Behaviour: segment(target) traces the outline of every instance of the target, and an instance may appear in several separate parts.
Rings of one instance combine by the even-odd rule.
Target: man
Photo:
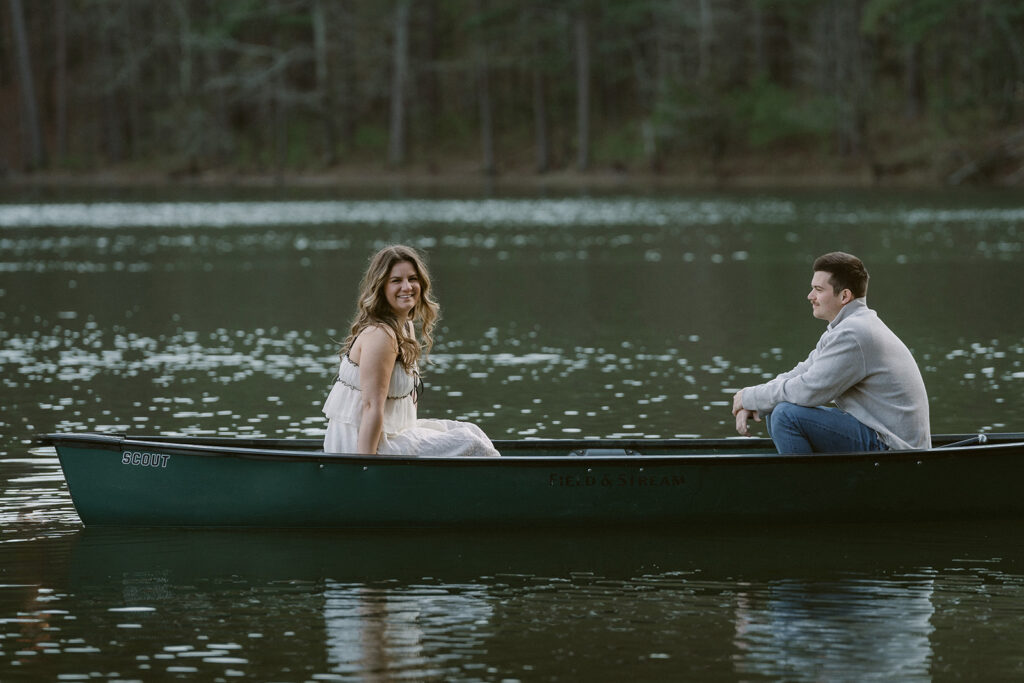
[[[922,376],[909,350],[865,303],[869,274],[856,256],[834,251],[815,260],[809,297],[814,316],[829,323],[811,354],[794,368],[764,384],[744,388],[735,394],[732,409],[738,433],[748,435],[748,421],[766,415],[768,431],[780,453],[844,452],[928,448],[931,444],[928,400]],[[823,407],[833,401],[836,407]]]

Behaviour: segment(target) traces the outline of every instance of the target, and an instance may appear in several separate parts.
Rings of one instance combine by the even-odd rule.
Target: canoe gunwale
[[[122,434],[77,433],[53,433],[39,436],[40,443],[57,447],[66,446],[118,451],[135,450],[156,450],[167,454],[217,458],[222,457],[256,460],[358,465],[478,466],[529,465],[548,467],[555,465],[579,465],[582,461],[627,466],[690,463],[803,463],[853,461],[893,462],[917,459],[923,461],[973,454],[1024,451],[1024,434],[999,434],[980,444],[956,445],[965,435],[951,435],[939,437],[948,441],[946,445],[914,450],[780,455],[774,452],[749,452],[758,449],[771,448],[771,439],[755,439],[587,440],[542,440],[493,442],[502,454],[500,458],[488,457],[379,455],[325,453],[313,448],[321,442],[312,440],[262,439],[223,437],[132,437]],[[534,451],[543,449],[565,451],[565,455],[514,455],[515,451]],[[680,453],[626,453],[629,449],[681,449]],[[590,450],[622,450],[621,454],[589,454]],[[694,449],[706,449],[712,452],[694,452]],[[273,447],[256,446],[259,442]],[[240,442],[248,445],[228,445]]]

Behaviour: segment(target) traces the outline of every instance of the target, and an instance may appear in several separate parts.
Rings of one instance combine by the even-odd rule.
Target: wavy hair
[[[826,272],[830,274],[829,282],[832,286],[836,296],[844,289],[850,289],[855,299],[866,296],[869,282],[869,274],[862,261],[855,256],[842,252],[830,252],[817,258],[812,267],[813,272]]]
[[[402,245],[389,245],[372,256],[360,286],[356,313],[352,321],[350,332],[343,344],[341,355],[349,351],[358,336],[365,328],[375,325],[387,325],[395,335],[398,345],[398,359],[406,370],[411,372],[421,356],[429,352],[433,344],[432,332],[440,316],[440,306],[433,295],[428,271],[423,257],[413,248]],[[420,326],[422,342],[418,342],[397,320],[386,297],[385,287],[392,268],[401,262],[408,262],[414,267],[420,283],[420,297],[409,318]]]

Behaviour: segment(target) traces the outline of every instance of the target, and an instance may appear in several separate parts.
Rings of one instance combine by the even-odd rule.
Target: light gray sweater
[[[865,298],[858,298],[845,305],[827,328],[806,360],[765,384],[744,388],[742,392],[742,407],[765,414],[782,402],[811,407],[831,402],[876,432],[889,449],[929,448],[931,444],[928,398],[920,371],[909,350],[867,305]]]

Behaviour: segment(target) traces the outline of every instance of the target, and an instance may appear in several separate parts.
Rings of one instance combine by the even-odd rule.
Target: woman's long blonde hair
[[[360,288],[356,312],[348,335],[341,351],[343,355],[349,351],[359,334],[367,327],[373,325],[387,325],[395,334],[398,344],[398,359],[406,370],[411,372],[422,354],[429,353],[433,343],[432,331],[440,316],[440,307],[431,290],[430,279],[423,257],[413,248],[402,245],[390,245],[377,252],[371,259]],[[420,283],[420,300],[411,313],[409,318],[420,325],[420,342],[404,327],[399,324],[386,298],[385,286],[394,265],[407,261],[414,267]]]

